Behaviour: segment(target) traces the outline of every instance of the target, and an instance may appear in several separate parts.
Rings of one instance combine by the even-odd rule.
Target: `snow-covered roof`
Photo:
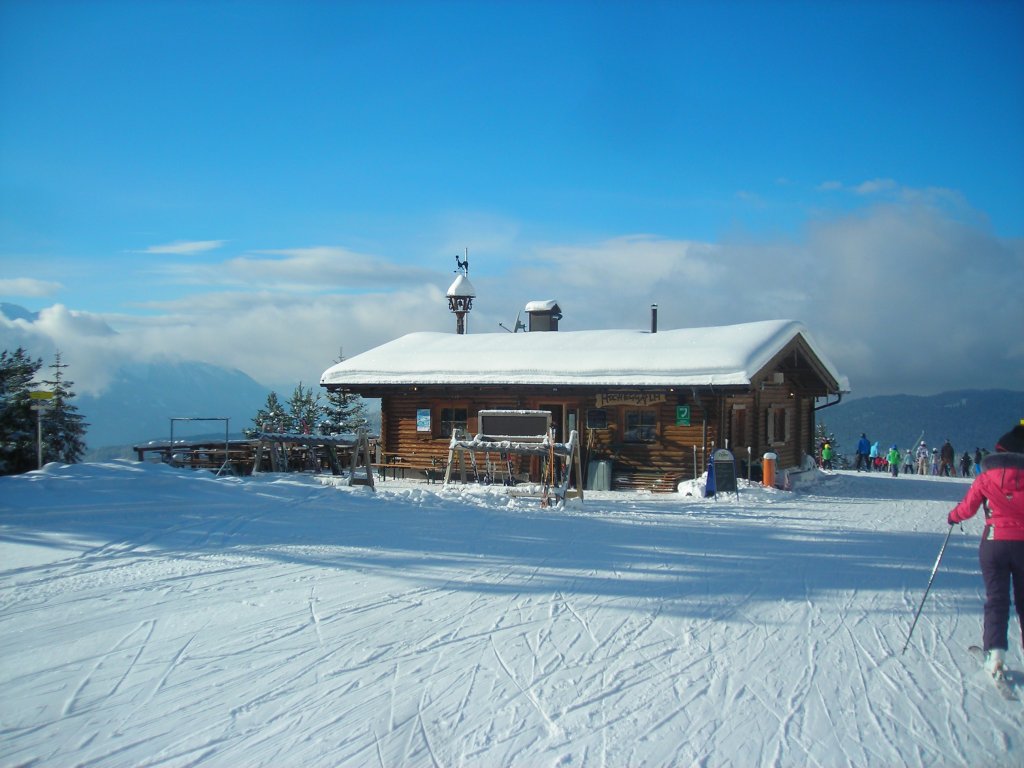
[[[528,302],[524,309],[527,313],[544,312],[548,312],[559,309],[557,302],[552,299],[547,300],[536,300]]]
[[[321,386],[457,385],[648,386],[748,386],[754,376],[799,335],[835,381],[844,384],[835,368],[814,343],[801,323],[791,320],[772,320],[725,326],[660,331],[656,333],[634,330],[595,330],[564,332],[457,334],[430,332],[412,333],[338,363],[322,373]]]

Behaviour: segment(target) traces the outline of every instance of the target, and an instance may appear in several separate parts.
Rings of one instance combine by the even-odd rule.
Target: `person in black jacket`
[[[971,471],[972,461],[969,453],[966,450],[961,457],[960,462],[960,473],[961,477],[970,477]]]
[[[939,475],[946,477],[955,476],[956,472],[955,467],[956,458],[954,449],[948,438],[942,446],[940,452],[940,462]]]

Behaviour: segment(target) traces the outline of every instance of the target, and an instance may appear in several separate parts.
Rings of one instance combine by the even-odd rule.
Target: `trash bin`
[[[602,491],[611,490],[612,461],[607,460],[596,460],[588,462],[587,485],[587,490]]]
[[[762,482],[765,487],[774,487],[775,483],[776,468],[778,456],[773,452],[767,452],[762,457]]]

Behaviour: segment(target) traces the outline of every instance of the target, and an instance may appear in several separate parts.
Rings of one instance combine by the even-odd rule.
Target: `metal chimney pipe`
[[[651,304],[651,334],[657,333],[658,315],[658,304]]]

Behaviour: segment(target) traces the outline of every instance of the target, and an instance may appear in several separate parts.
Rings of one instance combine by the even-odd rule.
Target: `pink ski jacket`
[[[995,453],[986,456],[982,463],[982,472],[973,482],[966,496],[948,515],[949,524],[961,522],[974,516],[982,502],[987,500],[985,538],[995,540],[1024,540],[1024,453]]]

